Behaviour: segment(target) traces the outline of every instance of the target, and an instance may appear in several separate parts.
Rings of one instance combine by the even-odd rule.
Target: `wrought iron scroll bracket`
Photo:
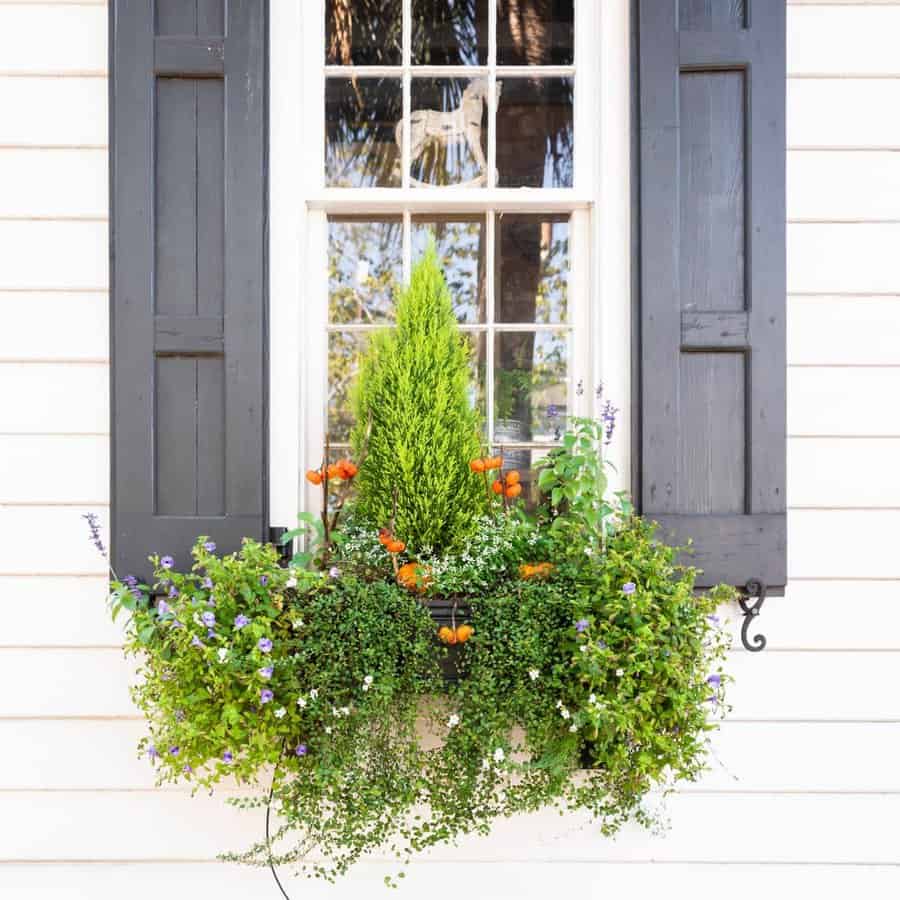
[[[282,526],[271,526],[269,529],[269,542],[273,544],[278,548],[279,554],[279,564],[283,567],[287,567],[290,563],[293,554],[292,541],[285,544],[280,543],[282,536],[286,533],[288,529]]]
[[[748,631],[752,622],[760,613],[766,598],[767,586],[761,580],[753,578],[748,581],[745,586],[745,593],[739,594],[738,601],[744,616],[741,631],[741,641],[744,648],[751,652],[760,652],[766,647],[767,641],[765,636],[758,633],[748,640]]]

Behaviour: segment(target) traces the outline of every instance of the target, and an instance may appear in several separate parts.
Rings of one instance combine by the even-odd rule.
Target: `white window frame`
[[[273,525],[294,525],[298,510],[315,509],[319,497],[307,492],[302,472],[321,463],[324,432],[327,374],[327,214],[401,213],[501,212],[571,212],[569,305],[572,336],[569,378],[586,389],[574,398],[576,415],[597,415],[596,386],[602,383],[620,411],[616,437],[609,454],[616,468],[616,488],[630,486],[631,329],[630,46],[629,0],[576,0],[574,66],[540,67],[545,75],[574,75],[574,184],[571,189],[410,187],[408,167],[404,167],[402,187],[353,189],[324,187],[324,92],[325,0],[270,0],[269,251],[270,297],[269,342],[270,400],[270,520]],[[415,67],[416,74],[466,77],[495,71],[498,76],[521,75],[526,67],[497,67],[493,42],[486,67]],[[367,74],[401,73],[406,86],[410,80],[409,35],[405,33],[403,67],[358,67]],[[488,142],[488,170],[495,172],[495,131],[491,115]],[[485,234],[489,264],[494,251],[493,233]],[[409,273],[409,241],[404,242],[404,273]],[[408,117],[410,90],[404,90],[404,117]],[[488,108],[496,107],[492,78]],[[495,3],[488,4],[492,21],[496,15]],[[402,0],[407,14],[411,0]],[[490,364],[485,377],[494,378]]]

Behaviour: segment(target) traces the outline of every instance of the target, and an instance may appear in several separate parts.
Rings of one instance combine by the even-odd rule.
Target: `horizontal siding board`
[[[0,334],[0,360],[38,360],[42,361],[65,360],[106,360],[109,356],[109,322],[108,295],[103,292],[76,292],[0,291],[0,321],[4,322]]]
[[[822,78],[787,80],[787,148],[792,149],[807,147],[837,148],[892,148],[900,146],[900,118],[893,116],[876,114],[880,110],[895,109],[900,103],[900,79],[856,79]]]
[[[64,573],[103,574],[106,570],[107,563],[90,542],[87,524],[82,517],[85,513],[93,512],[99,515],[104,537],[108,532],[108,509],[97,507],[0,506],[0,534],[5,535],[0,545],[0,574],[41,573],[45,574]]]
[[[900,436],[900,368],[834,368],[794,368],[788,370],[787,391],[788,409],[787,422],[789,435],[834,436]],[[885,477],[893,477],[895,473],[887,472]]]
[[[862,366],[881,365],[900,366],[900,295],[887,297],[871,296],[848,297],[834,296],[804,296],[788,297],[788,365],[857,365]]]
[[[400,897],[427,897],[431,900],[457,900],[462,877],[471,882],[466,894],[478,900],[541,900],[559,893],[561,887],[590,896],[625,896],[640,899],[655,897],[727,898],[731,900],[756,900],[760,897],[805,896],[857,896],[877,900],[895,897],[900,891],[900,868],[881,866],[708,864],[701,867],[657,862],[641,864],[579,863],[548,865],[544,862],[496,861],[469,864],[464,875],[455,862],[414,864],[406,868]],[[271,897],[275,890],[269,871],[225,864],[106,864],[92,865],[7,865],[0,874],[12,896],[36,900],[57,900],[62,896],[108,900],[156,900],[163,895],[171,900],[191,900],[206,896],[224,900]],[[351,900],[384,894],[384,876],[398,871],[395,864],[361,863],[335,885],[290,877],[290,870],[281,872],[287,893],[310,900]]]
[[[609,861],[741,861],[875,863],[896,862],[898,854],[894,831],[884,825],[897,815],[900,799],[896,796],[678,795],[667,806],[673,828],[659,837],[636,827],[626,827],[616,841],[605,838],[581,816],[561,817],[554,811],[497,822],[489,839],[478,835],[463,839],[457,847],[438,847],[424,856],[426,861],[554,860]],[[221,798],[157,792],[140,795],[112,793],[39,794],[25,792],[4,797],[4,814],[17,824],[5,840],[4,855],[12,859],[211,859],[223,849],[238,849],[261,836],[262,810],[240,811],[224,805]]]
[[[0,412],[0,433],[106,433],[109,429],[109,373],[107,364],[68,364],[62,363],[42,364],[0,363],[0,397],[4,398]]]
[[[107,57],[106,41],[107,23],[106,9],[99,6],[81,6],[55,7],[51,4],[21,6],[0,5],[0,73],[57,73],[62,74],[105,73]]]
[[[900,6],[849,4],[824,10],[818,6],[788,8],[787,18],[787,76],[819,74],[869,76],[900,74],[900,62],[896,50],[897,36],[900,32]],[[846,39],[852,34],[853,40]]]
[[[5,112],[0,119],[0,146],[104,146],[107,141],[107,84],[104,78],[82,78],[0,77],[0,108]]]
[[[791,720],[817,718],[839,721],[853,719],[900,719],[900,705],[895,688],[900,671],[900,653],[832,652],[809,653],[788,651],[761,655],[738,652],[731,654],[726,667],[737,678],[730,695],[734,718]],[[0,648],[0,717],[47,716],[135,716],[126,687],[133,674],[133,661],[125,659],[119,649],[32,649]],[[29,673],[27,693],[21,690],[23,670]]]
[[[900,755],[900,726],[894,723],[835,723],[741,722],[725,722],[713,736],[710,768],[698,782],[680,784],[680,792],[858,792],[887,791],[900,792],[900,769],[893,764]],[[0,721],[0,744],[4,749],[4,765],[0,771],[0,803],[3,791],[34,790],[74,791],[149,790],[155,787],[155,770],[146,757],[138,757],[137,744],[148,732],[142,720],[60,720]],[[866,765],[847,765],[847,758],[858,753],[860,747],[866,747]],[[189,785],[169,786],[160,789],[190,791]]]
[[[866,294],[900,294],[900,255],[896,251],[900,237],[900,223],[794,223],[787,226],[787,285],[789,293],[835,294],[843,293]]]
[[[787,152],[787,220],[849,220],[853,221],[900,220],[900,153],[885,151],[856,151],[809,150]]]
[[[0,244],[4,249],[4,263],[0,271],[0,290],[73,290],[106,291],[108,284],[108,225],[101,221],[0,220]]]
[[[0,217],[106,217],[108,213],[108,178],[107,153],[104,149],[32,148],[1,148],[0,153]]]
[[[108,439],[102,436],[54,435],[0,435],[0,503],[102,505],[109,501],[109,454]]]

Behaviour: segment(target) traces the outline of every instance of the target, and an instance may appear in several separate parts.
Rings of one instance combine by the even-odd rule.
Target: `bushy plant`
[[[479,450],[479,418],[470,401],[471,380],[468,344],[458,330],[449,293],[432,244],[412,272],[409,287],[399,294],[394,328],[374,334],[363,359],[353,401],[356,423],[351,440],[357,455],[367,445],[366,463],[358,475],[357,514],[364,520],[379,527],[393,521],[394,533],[416,551],[457,549],[471,532],[475,518],[484,508],[484,498],[478,484],[468,477],[467,463]]]

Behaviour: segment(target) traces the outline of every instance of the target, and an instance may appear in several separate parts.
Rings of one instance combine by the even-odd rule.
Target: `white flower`
[[[281,708],[276,709],[274,713],[275,717],[279,719],[283,718],[286,714],[287,710],[283,707],[279,707]]]
[[[569,726],[569,731],[573,733],[577,731],[578,730],[577,726],[574,722]]]
[[[330,726],[325,726],[324,730],[326,734],[330,735],[331,733],[332,735],[332,727]]]
[[[347,706],[343,706],[345,707],[341,707],[339,711],[341,715],[345,716],[345,717],[350,715],[350,708]]]
[[[579,648],[580,652],[585,653],[586,653],[588,649],[588,645],[586,644],[581,644]]]
[[[337,708],[333,706],[332,709],[332,714],[335,718],[336,717],[340,716],[340,712]]]
[[[365,692],[369,690],[374,680],[372,675],[367,675],[363,680],[362,690]]]
[[[486,770],[490,769],[490,762],[486,757],[482,762],[482,770]]]
[[[217,653],[218,657],[220,663],[224,663],[226,661],[229,652],[227,648],[222,647],[218,649]]]
[[[618,668],[615,673],[617,677],[622,677],[624,674],[624,669],[620,668]]]
[[[299,630],[303,628],[305,624],[303,618],[298,618],[291,621],[291,625],[293,630]]]
[[[596,695],[592,692],[589,696],[588,700],[590,704],[595,704],[597,700]]]
[[[450,715],[447,723],[448,727],[452,728],[458,725],[460,721],[459,715],[455,713]]]
[[[318,693],[317,689],[314,688],[309,691],[309,695],[310,699],[314,700],[318,697]]]
[[[570,713],[567,708],[563,707],[559,710],[561,715],[564,720],[568,720],[570,717]]]
[[[285,583],[286,588],[293,588],[297,586],[297,581],[296,577],[291,576]]]
[[[307,703],[306,699],[302,696],[297,698],[297,706],[302,709],[306,707]]]
[[[531,680],[534,681],[538,679],[540,673],[538,669],[533,668],[529,670],[528,674]]]
[[[555,707],[558,709],[562,708],[563,704],[561,700],[558,700],[556,703]]]
[[[493,755],[493,760],[497,763],[501,763],[505,758],[505,754],[502,748],[499,747],[494,750]]]

